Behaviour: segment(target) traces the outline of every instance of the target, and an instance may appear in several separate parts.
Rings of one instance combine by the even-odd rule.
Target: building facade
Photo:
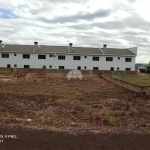
[[[107,70],[134,71],[135,69],[135,60],[137,53],[137,48],[121,49],[111,48],[107,48],[107,45],[103,45],[103,48],[99,48],[77,47],[73,47],[71,42],[70,44],[69,42],[69,46],[56,46],[38,45],[38,42],[34,42],[34,44],[32,45],[17,45],[5,44],[7,45],[2,44],[2,41],[0,41],[0,67],[3,68],[35,68],[40,69],[38,68],[51,69],[65,69],[98,70]]]

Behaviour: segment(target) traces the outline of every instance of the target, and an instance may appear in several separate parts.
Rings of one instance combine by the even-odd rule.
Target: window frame
[[[126,58],[125,57],[125,62],[132,62],[132,58],[128,58],[130,57]]]
[[[30,65],[24,65],[24,68],[30,68]]]
[[[65,55],[58,55],[58,60],[65,60]]]
[[[131,71],[131,68],[125,68],[125,71]]]
[[[93,61],[99,61],[99,57],[97,56],[93,56]]]
[[[93,67],[93,70],[99,70],[99,67]]]
[[[46,59],[46,55],[38,55],[38,59]]]
[[[106,61],[113,61],[113,57],[106,57]]]
[[[59,69],[63,70],[64,68],[65,70],[65,66],[59,66]]]
[[[81,56],[73,56],[73,60],[81,60]]]
[[[2,53],[1,56],[1,58],[9,58],[9,54],[5,53]]]
[[[23,59],[30,59],[30,54],[23,54]]]

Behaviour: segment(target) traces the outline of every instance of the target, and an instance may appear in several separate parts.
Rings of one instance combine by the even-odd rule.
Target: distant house
[[[69,69],[90,70],[109,70],[134,71],[135,69],[135,60],[137,53],[137,47],[133,48],[122,49],[114,48],[107,48],[107,45],[103,45],[103,47],[102,48],[86,47],[73,47],[73,44],[71,43],[70,42],[68,46],[62,46],[38,45],[38,42],[34,42],[34,45],[21,45],[5,44],[7,45],[2,44],[2,41],[0,41],[0,55],[1,53],[0,62],[0,67],[3,68],[35,68],[56,69]]]

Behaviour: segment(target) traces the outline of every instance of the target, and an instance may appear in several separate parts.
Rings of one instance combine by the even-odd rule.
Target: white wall
[[[125,70],[125,68],[131,68],[131,72],[135,70],[135,57],[127,57],[128,58],[132,58],[132,62],[125,62],[125,59],[126,57],[117,56],[113,56],[113,61],[106,61],[106,56],[99,56],[99,61],[93,61],[93,56],[87,56],[87,58],[84,58],[83,54],[81,57],[81,60],[73,60],[73,56],[80,56],[78,55],[66,55],[66,56],[65,60],[58,60],[58,55],[55,57],[49,57],[50,54],[46,54],[46,59],[38,59],[38,54],[30,54],[30,59],[23,59],[23,54],[21,54],[17,53],[15,57],[14,54],[15,53],[9,53],[9,58],[1,58],[1,53],[0,56],[0,67],[7,67],[7,64],[11,64],[11,68],[24,68],[24,65],[30,65],[30,68],[43,68],[45,65],[48,70],[50,65],[52,66],[52,69],[58,69],[60,65],[61,66],[65,66],[65,69],[77,69],[78,65],[82,67],[80,68],[84,70],[84,66],[88,67],[87,68],[86,70],[93,70],[93,67],[99,67],[99,70],[110,70],[111,67],[114,67],[114,70],[117,70],[117,67],[119,67],[119,70]],[[17,64],[17,67],[14,67],[15,64]],[[120,59],[117,58],[120,57]],[[108,57],[110,57],[109,55]]]

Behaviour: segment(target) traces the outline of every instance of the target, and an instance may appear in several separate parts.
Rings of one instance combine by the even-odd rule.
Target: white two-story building
[[[71,69],[92,70],[109,70],[134,71],[135,69],[135,60],[137,53],[137,47],[133,48],[122,49],[112,48],[107,48],[107,45],[103,45],[103,48],[81,47],[73,47],[73,44],[71,43],[70,42],[68,46],[56,46],[42,45],[38,45],[38,42],[34,42],[34,44],[32,45],[20,45],[2,44],[2,42],[0,39],[0,68],[35,68],[56,69]]]

